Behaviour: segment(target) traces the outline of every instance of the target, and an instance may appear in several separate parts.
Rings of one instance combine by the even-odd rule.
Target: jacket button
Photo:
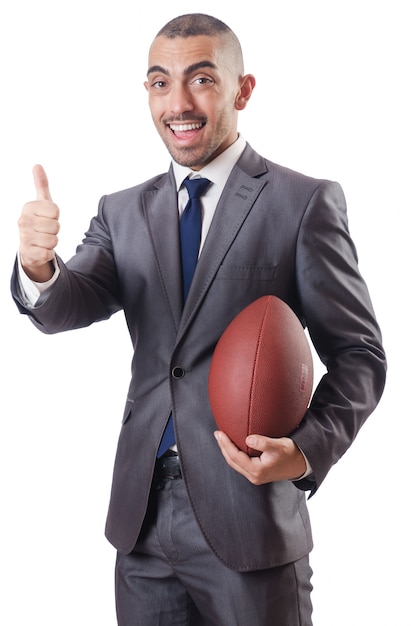
[[[175,379],[179,379],[184,377],[185,373],[185,370],[182,368],[177,366],[172,369],[172,375]]]

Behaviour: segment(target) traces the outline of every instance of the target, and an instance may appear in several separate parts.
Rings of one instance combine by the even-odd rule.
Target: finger
[[[52,199],[49,188],[48,178],[42,166],[40,165],[35,165],[33,168],[33,175],[37,196],[37,200],[47,200],[51,201]]]
[[[22,253],[26,258],[31,255],[27,252],[33,248],[43,248],[51,250],[54,250],[58,243],[58,237],[57,232],[43,232],[32,230],[22,230],[20,234],[20,248]]]
[[[272,445],[275,440],[273,440],[267,437],[262,435],[258,435],[254,434],[247,437],[245,441],[247,446],[252,449],[258,451],[263,452],[270,449]]]
[[[26,273],[30,273],[30,268],[41,267],[55,259],[55,253],[53,248],[44,247],[42,246],[33,245],[29,247],[21,246],[19,251],[22,267],[25,269]],[[34,277],[32,278],[38,282],[44,282],[51,277],[49,274],[49,277],[44,279]]]
[[[229,465],[241,473],[245,475],[248,473],[253,460],[244,452],[240,450],[223,431],[215,431],[214,434],[222,453]]]
[[[32,227],[34,232],[43,234],[48,235],[57,235],[60,229],[60,225],[57,217],[53,216],[50,218],[46,218],[39,216],[34,223]]]
[[[38,201],[27,202],[23,207],[22,212],[18,220],[18,224],[20,231],[28,231],[51,232],[56,234],[59,230],[59,208],[51,201]]]
[[[218,430],[214,432],[214,435],[218,443],[221,448],[228,449],[236,451],[238,450],[237,446],[235,445],[225,432]]]
[[[231,468],[246,478],[250,482],[255,485],[259,485],[269,481],[267,478],[263,479],[263,469],[260,457],[250,457],[245,453],[234,446],[224,433],[220,432],[215,433],[220,449],[226,461]]]

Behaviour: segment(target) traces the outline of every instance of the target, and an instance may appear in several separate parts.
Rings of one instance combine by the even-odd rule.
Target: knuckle
[[[25,203],[22,210],[22,215],[30,216],[35,215],[37,202],[35,201]]]
[[[255,475],[251,475],[249,479],[252,484],[256,486],[258,486],[263,483],[262,482],[259,478],[259,477]]]
[[[24,212],[22,212],[22,213],[18,220],[18,226],[20,229],[24,229],[27,228],[30,223],[30,221],[28,218],[27,214]]]
[[[252,470],[250,473],[250,482],[255,485],[259,485],[262,484],[262,473],[258,470]]]
[[[45,263],[49,261],[51,257],[51,252],[49,249],[45,248],[38,248],[37,251],[35,260],[36,264],[40,265]]]

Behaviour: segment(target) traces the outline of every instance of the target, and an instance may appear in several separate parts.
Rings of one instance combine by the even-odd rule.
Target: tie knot
[[[183,183],[187,190],[189,195],[190,199],[198,198],[202,195],[209,185],[211,181],[205,178],[195,178],[193,179],[185,179]]]

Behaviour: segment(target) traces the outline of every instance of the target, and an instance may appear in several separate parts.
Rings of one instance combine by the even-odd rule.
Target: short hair
[[[170,38],[180,37],[184,38],[192,36],[204,35],[213,36],[225,33],[233,32],[225,23],[218,19],[209,15],[198,13],[189,14],[182,15],[171,20],[158,32],[157,36],[164,36]]]
[[[234,56],[235,66],[239,74],[243,75],[243,58],[241,46],[239,40],[233,31],[222,21],[212,16],[200,13],[192,13],[179,16],[171,20],[157,33],[156,37],[163,36],[170,39],[179,38],[185,38],[193,36],[218,36],[223,37],[223,39],[230,48]]]

